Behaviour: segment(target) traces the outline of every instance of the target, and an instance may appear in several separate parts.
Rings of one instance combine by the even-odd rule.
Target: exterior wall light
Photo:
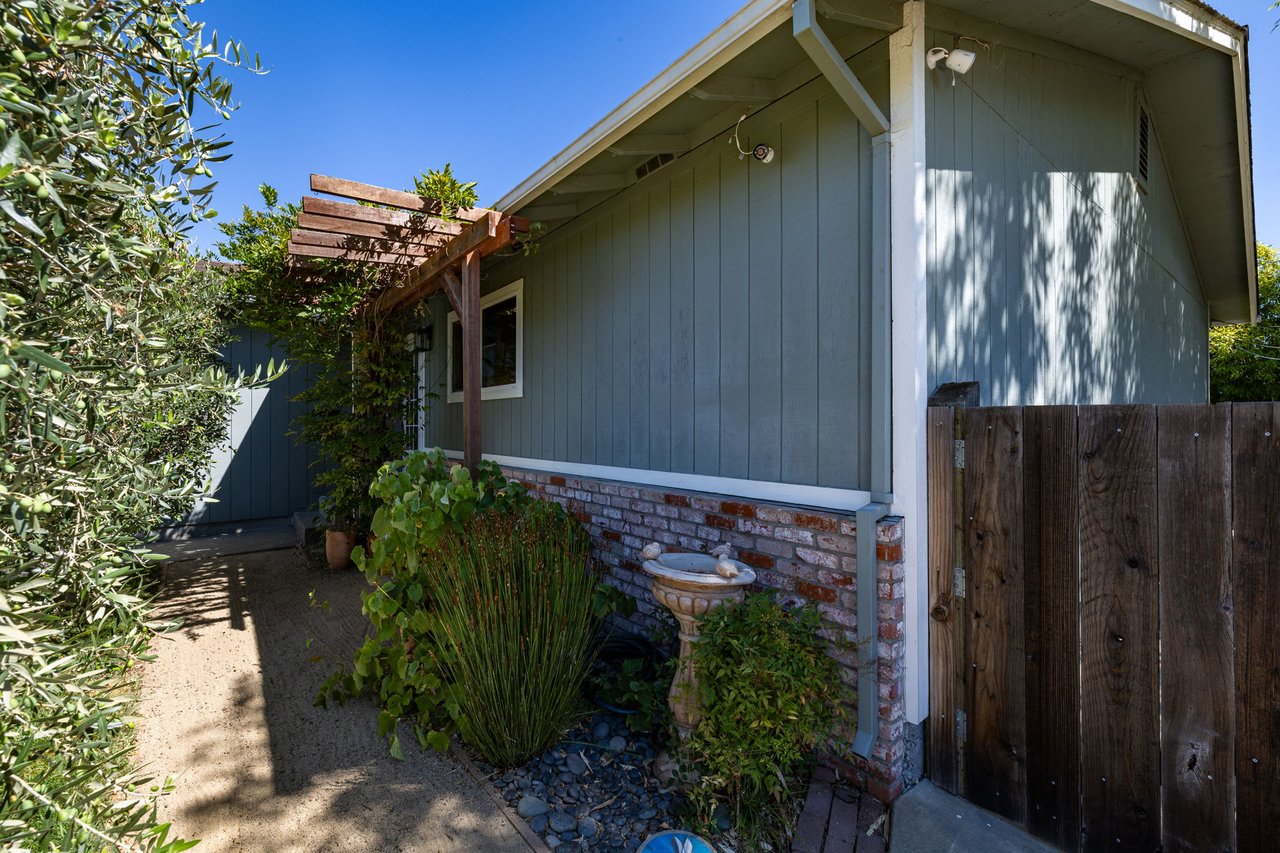
[[[939,62],[945,60],[945,66],[953,72],[953,86],[955,83],[955,75],[965,75],[972,67],[976,59],[976,54],[972,51],[961,49],[948,50],[944,48],[932,48],[926,55],[926,64],[930,70],[935,70]]]

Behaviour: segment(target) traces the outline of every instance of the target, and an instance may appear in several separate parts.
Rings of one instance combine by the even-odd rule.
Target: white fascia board
[[[651,470],[508,456],[484,453],[482,458],[510,468],[592,478],[645,486],[673,489],[849,512],[853,512],[870,501],[870,494],[865,491],[741,479]],[[464,457],[460,451],[446,450],[445,456],[460,461]]]
[[[789,19],[792,0],[751,0],[747,5],[692,48],[659,75],[607,115],[571,144],[494,204],[498,210],[517,211],[547,190],[561,177],[573,171],[657,113],[752,45],[765,35]]]
[[[1130,15],[1187,37],[1202,44],[1230,54],[1238,54],[1243,46],[1242,33],[1229,31],[1222,21],[1198,6],[1166,0],[1091,0],[1096,4]]]

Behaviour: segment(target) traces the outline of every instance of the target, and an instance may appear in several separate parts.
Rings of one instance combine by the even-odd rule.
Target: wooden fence
[[[1026,826],[1029,831],[1065,849],[1147,851],[1276,850],[1280,825],[1280,404],[986,408],[929,409],[931,719],[928,746],[929,774],[935,783]]]

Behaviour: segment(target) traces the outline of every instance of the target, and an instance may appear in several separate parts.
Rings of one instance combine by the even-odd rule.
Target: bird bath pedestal
[[[754,571],[738,561],[728,560],[738,572],[734,577],[723,577],[716,569],[718,558],[712,555],[671,553],[660,555],[643,563],[644,570],[652,577],[651,590],[656,600],[670,610],[679,623],[680,657],[677,672],[668,695],[669,702],[681,739],[693,733],[700,719],[700,702],[691,646],[699,640],[699,619],[710,610],[727,602],[741,602],[745,596],[745,587],[755,581]]]

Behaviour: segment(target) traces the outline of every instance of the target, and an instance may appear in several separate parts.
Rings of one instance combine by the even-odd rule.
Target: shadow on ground
[[[169,563],[158,616],[183,619],[183,627],[153,643],[156,659],[144,668],[138,760],[156,774],[182,773],[177,792],[162,802],[161,815],[184,837],[204,838],[199,850],[525,851],[529,849],[488,793],[452,758],[418,750],[411,734],[401,732],[407,761],[394,761],[376,732],[376,709],[367,701],[329,710],[313,706],[316,690],[338,660],[347,659],[361,641],[367,624],[360,613],[361,575],[312,570],[296,551],[281,550]],[[311,592],[326,607],[311,607]]]

